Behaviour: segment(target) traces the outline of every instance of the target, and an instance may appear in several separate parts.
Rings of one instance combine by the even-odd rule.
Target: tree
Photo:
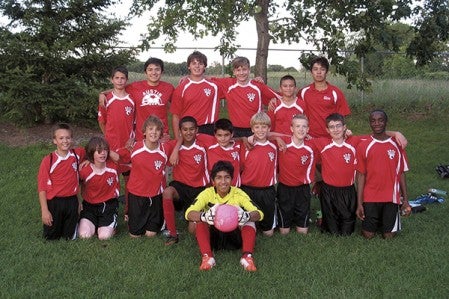
[[[69,1],[29,0],[20,1],[4,0],[0,4],[0,13],[8,19],[8,23],[0,28],[0,88],[3,92],[0,96],[2,114],[19,122],[30,124],[30,122],[76,121],[81,122],[86,118],[95,119],[96,109],[95,100],[99,85],[105,83],[110,71],[113,67],[127,63],[135,54],[134,50],[114,48],[118,41],[117,36],[128,23],[100,13],[116,2],[109,0],[73,0]]]
[[[142,46],[146,48],[150,48],[153,41],[161,36],[166,36],[166,42],[164,46],[167,51],[174,51],[174,46],[181,29],[190,33],[196,38],[201,38],[207,35],[221,36],[219,48],[221,54],[232,55],[239,45],[235,45],[237,25],[252,18],[256,21],[258,39],[255,70],[255,74],[266,78],[268,50],[270,42],[297,42],[304,40],[313,44],[330,58],[333,64],[337,65],[337,71],[346,75],[349,69],[344,64],[347,60],[341,51],[345,49],[345,34],[352,32],[360,32],[360,38],[354,48],[355,53],[360,57],[373,50],[373,41],[390,42],[395,38],[385,33],[385,27],[390,23],[398,20],[411,14],[410,4],[412,0],[367,1],[363,0],[342,1],[306,0],[301,1],[289,0],[254,0],[250,1],[232,0],[224,0],[211,2],[204,0],[166,0],[150,20],[148,26],[148,35]],[[133,13],[139,15],[156,7],[158,0],[133,0]]]

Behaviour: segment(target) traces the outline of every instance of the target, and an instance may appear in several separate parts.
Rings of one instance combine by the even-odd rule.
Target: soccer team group
[[[42,159],[38,175],[38,190],[42,216],[44,238],[49,239],[89,238],[97,235],[99,239],[112,238],[117,225],[120,183],[119,176],[123,175],[125,186],[125,216],[130,236],[155,237],[163,226],[167,231],[165,243],[168,247],[179,242],[176,220],[176,210],[185,213],[189,232],[196,235],[202,259],[200,269],[209,271],[215,264],[214,249],[242,249],[240,263],[246,271],[256,271],[253,256],[257,229],[265,236],[272,236],[276,228],[283,235],[292,229],[301,234],[308,234],[311,194],[316,192],[321,204],[323,232],[340,235],[353,234],[357,217],[362,221],[362,235],[369,240],[379,231],[384,238],[392,238],[400,229],[400,215],[410,215],[404,172],[408,170],[407,158],[404,149],[407,141],[401,133],[386,131],[387,115],[383,110],[374,110],[368,115],[372,133],[364,136],[355,136],[346,128],[345,117],[351,112],[342,92],[326,80],[329,64],[325,57],[314,57],[309,67],[314,82],[298,91],[294,77],[287,75],[281,78],[278,92],[274,91],[259,79],[250,80],[250,63],[246,57],[237,57],[232,62],[234,77],[218,78],[205,76],[207,57],[196,50],[187,59],[189,75],[181,79],[176,88],[160,79],[165,67],[159,58],[149,58],[143,67],[147,79],[128,84],[128,70],[119,66],[111,72],[112,89],[99,94],[98,121],[103,135],[92,137],[84,148],[72,146],[72,129],[66,124],[57,124],[53,131],[53,142],[57,149]],[[238,228],[230,232],[222,232],[214,226],[215,213],[222,203],[237,206],[239,223]],[[225,98],[229,119],[219,118],[220,100]],[[172,116],[173,140],[169,136],[168,113]],[[167,185],[167,169],[171,170],[171,181]]]

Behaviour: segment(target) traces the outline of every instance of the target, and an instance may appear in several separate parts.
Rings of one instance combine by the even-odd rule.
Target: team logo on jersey
[[[163,163],[162,161],[158,160],[156,161],[154,161],[154,166],[156,169],[157,170],[158,170],[162,167]]]
[[[112,186],[114,182],[114,178],[112,177],[111,177],[107,179],[107,184],[110,186]]]
[[[132,114],[133,108],[130,106],[126,106],[125,109],[125,114],[128,116]]]
[[[395,150],[391,149],[387,151],[387,152],[389,159],[392,159],[390,160],[394,159],[396,153]]]
[[[269,158],[271,162],[274,161],[275,157],[275,154],[273,152],[269,152],[268,155]]]
[[[78,167],[77,163],[75,162],[72,163],[72,169],[73,167],[74,171],[77,171]]]
[[[256,94],[254,93],[249,93],[248,92],[247,97],[249,101],[249,102],[253,102],[255,100],[256,96]]]
[[[231,155],[233,159],[233,160],[237,160],[239,156],[238,152],[235,151],[231,153]]]
[[[201,164],[200,163],[202,159],[202,155],[201,154],[197,154],[193,156],[194,159],[197,164]]]
[[[323,100],[330,101],[331,99],[332,98],[326,95],[324,97],[323,95]]]
[[[150,89],[152,90],[147,90],[143,93],[143,97],[142,101],[141,106],[148,106],[163,105],[162,100],[162,93],[156,90]]]
[[[305,165],[309,158],[307,155],[303,155],[302,157],[301,155],[301,161],[302,165]]]
[[[208,88],[204,88],[204,92],[206,96],[210,96],[212,92],[212,90]]]
[[[350,153],[347,153],[343,154],[343,157],[346,163],[350,163],[351,158],[351,154]]]

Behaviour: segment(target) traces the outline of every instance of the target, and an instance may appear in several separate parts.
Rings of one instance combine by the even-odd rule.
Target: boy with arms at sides
[[[221,88],[213,80],[209,80],[204,77],[204,73],[207,66],[207,57],[199,51],[195,51],[188,56],[187,63],[189,71],[189,76],[180,83],[173,92],[172,103],[170,109],[172,116],[172,126],[175,138],[179,138],[179,123],[181,118],[185,116],[191,116],[196,119],[198,126],[198,132],[213,135],[213,123],[218,119],[219,113],[219,100],[223,97]]]
[[[160,230],[163,224],[162,193],[166,186],[166,182],[165,169],[168,162],[168,158],[173,150],[173,143],[161,143],[160,140],[164,131],[162,121],[156,116],[151,115],[144,123],[142,129],[144,140],[136,142],[131,153],[128,149],[122,149],[119,151],[120,159],[132,163],[132,169],[128,183],[129,195],[128,211],[129,217],[128,223],[129,233],[132,237],[138,237],[142,235],[149,237],[154,237]]]
[[[228,111],[230,120],[234,126],[234,137],[247,137],[251,135],[250,120],[254,114],[262,111],[263,105],[267,105],[272,98],[280,97],[277,93],[272,90],[266,85],[255,80],[250,80],[249,76],[251,71],[249,60],[245,57],[236,57],[231,61],[234,78],[213,78],[222,86],[227,104]]]
[[[169,139],[168,110],[174,88],[172,84],[160,80],[164,69],[164,64],[162,60],[157,58],[151,57],[144,63],[144,72],[146,76],[146,80],[144,80],[133,82],[126,86],[126,92],[129,93],[135,104],[135,140],[140,141],[144,138],[141,129],[147,118],[151,115],[155,115],[162,120],[164,126],[164,130],[162,138],[165,141]],[[105,99],[102,92],[100,95],[100,106],[105,106]],[[130,144],[132,144],[134,140],[130,140]]]
[[[331,138],[315,138],[313,141],[319,153],[319,157],[323,182],[321,182],[320,187],[319,196],[323,218],[322,226],[322,230],[337,235],[351,235],[354,231],[356,217],[355,213],[357,205],[357,197],[354,184],[356,166],[357,162],[356,155],[356,149],[359,143],[366,139],[368,136],[355,136],[345,137],[346,126],[344,116],[337,113],[333,113],[326,118],[327,129]],[[395,132],[390,132],[390,134],[399,138],[403,138],[402,134]]]
[[[84,239],[90,238],[97,232],[99,240],[105,240],[110,238],[114,235],[117,224],[118,210],[118,198],[120,186],[116,164],[109,158],[109,145],[105,138],[101,137],[92,137],[86,146],[86,159],[90,162],[80,170],[80,177],[82,184],[82,194],[83,200],[78,229],[78,233],[79,237]]]
[[[292,226],[296,226],[296,233],[307,234],[309,225],[309,216],[311,196],[310,185],[314,179],[316,155],[313,146],[310,142],[305,140],[309,129],[307,117],[303,114],[296,114],[291,121],[291,131],[293,135],[290,137],[283,137],[286,144],[286,150],[278,152],[279,162],[279,183],[277,187],[278,211],[278,226],[281,234],[288,234]]]
[[[298,97],[304,100],[306,114],[309,119],[309,124],[310,128],[309,133],[311,137],[329,137],[325,120],[327,116],[333,113],[338,113],[344,116],[350,115],[350,110],[345,97],[341,90],[337,87],[330,84],[326,79],[327,74],[329,70],[329,61],[324,57],[315,57],[310,64],[310,71],[314,82],[298,91]]]
[[[198,134],[198,126],[195,118],[189,116],[185,116],[179,120],[179,129],[182,139],[181,144],[178,149],[179,140],[173,140],[168,143],[177,148],[178,155],[177,164],[174,165],[172,174],[173,180],[163,192],[163,211],[167,229],[169,233],[164,245],[173,245],[179,241],[176,228],[175,210],[184,212],[192,203],[199,193],[203,191],[210,182],[207,166],[206,145],[200,140],[204,134]],[[193,233],[195,229],[194,223],[190,222],[188,228],[189,232]]]
[[[268,114],[270,117],[272,126],[271,131],[287,135],[291,135],[291,122],[295,115],[301,114],[305,114],[305,105],[304,101],[296,96],[296,81],[293,76],[289,75],[284,75],[280,80],[280,85],[279,89],[281,96],[280,101],[276,100],[273,106],[269,108]]]
[[[68,240],[76,238],[76,228],[78,220],[78,214],[79,204],[77,195],[79,188],[79,164],[84,158],[85,152],[83,148],[71,149],[72,145],[72,130],[70,126],[62,123],[55,126],[53,130],[53,142],[56,146],[56,150],[43,158],[38,173],[38,190],[43,226],[43,235],[46,240],[53,240],[63,238]]]
[[[276,174],[277,170],[277,150],[276,145],[268,140],[268,136],[271,122],[269,116],[263,112],[259,112],[252,117],[250,123],[254,138],[253,148],[250,150],[243,148],[240,155],[242,171],[241,175],[242,183],[241,189],[248,194],[253,202],[264,214],[264,219],[258,223],[258,227],[262,230],[264,235],[268,236],[272,236],[274,232],[274,228],[276,224],[275,209],[276,194],[275,185],[277,182]]]
[[[98,121],[100,128],[106,139],[112,151],[116,151],[121,148],[125,147],[129,139],[134,138],[134,127],[135,111],[134,102],[126,91],[125,89],[128,78],[128,70],[124,67],[115,67],[111,74],[111,81],[113,85],[113,90],[105,94],[106,100],[105,105],[99,105],[98,110]],[[127,182],[129,178],[130,165],[121,164],[117,170],[123,175],[125,183],[125,216],[127,213],[127,203],[128,201]]]
[[[253,272],[257,270],[252,256],[254,249],[256,237],[256,232],[255,221],[263,220],[263,214],[251,201],[247,194],[237,187],[232,187],[231,183],[234,172],[232,164],[227,161],[218,161],[213,167],[211,172],[212,186],[206,189],[197,196],[194,202],[185,212],[185,216],[188,221],[196,222],[196,237],[202,257],[202,262],[200,266],[200,270],[210,270],[215,264],[214,254],[212,250],[227,249],[237,249],[242,248],[242,255],[240,263],[246,271]],[[226,233],[217,230],[214,226],[214,212],[218,204],[225,204],[234,205],[239,208],[239,227],[233,231]]]
[[[383,238],[388,239],[393,237],[401,230],[400,211],[406,216],[410,215],[411,208],[408,202],[407,188],[405,174],[408,169],[407,157],[405,151],[399,146],[397,142],[386,133],[386,127],[388,119],[386,113],[382,110],[375,110],[370,113],[369,120],[372,131],[372,135],[366,140],[360,143],[357,149],[357,184],[358,188],[357,195],[357,217],[362,220],[362,235],[367,239],[371,239],[380,228]]]

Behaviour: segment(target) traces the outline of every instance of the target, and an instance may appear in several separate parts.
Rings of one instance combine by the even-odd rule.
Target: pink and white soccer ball
[[[223,232],[230,232],[234,230],[238,227],[239,221],[238,213],[238,209],[236,206],[225,204],[223,204],[218,206],[215,213],[214,222],[214,226],[219,230]]]

